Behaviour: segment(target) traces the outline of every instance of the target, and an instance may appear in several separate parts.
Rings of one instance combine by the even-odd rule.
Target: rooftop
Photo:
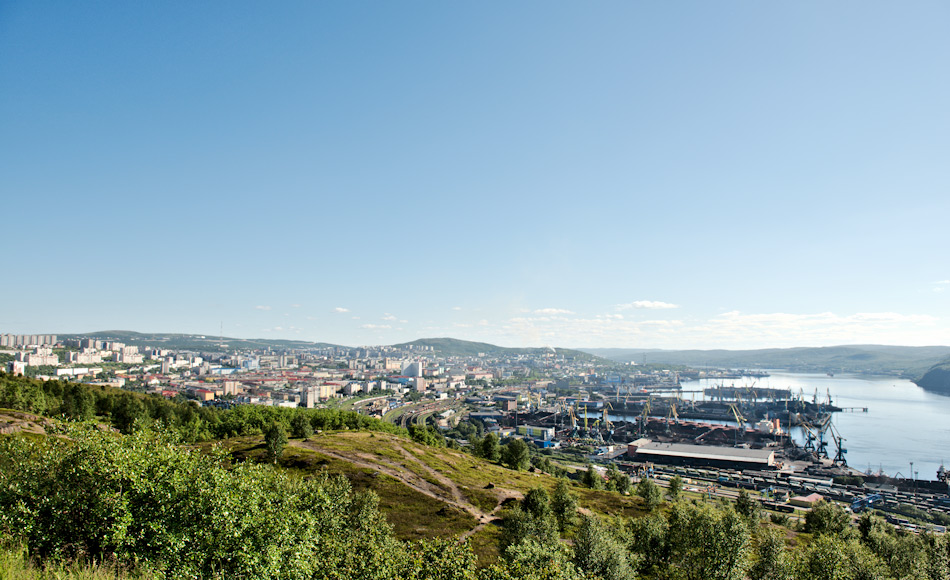
[[[693,458],[701,458],[711,460],[752,462],[757,463],[770,464],[774,459],[774,450],[766,449],[753,449],[729,447],[695,445],[687,444],[650,442],[639,446],[636,450],[637,455],[650,455]]]

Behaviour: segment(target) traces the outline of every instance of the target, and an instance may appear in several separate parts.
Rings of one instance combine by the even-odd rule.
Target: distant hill
[[[926,390],[946,395],[950,395],[950,358],[949,358],[933,366],[929,369],[921,376],[914,381],[917,385]]]
[[[940,346],[916,347],[873,345],[848,345],[831,347],[745,350],[684,350],[680,351],[647,349],[583,349],[587,352],[620,362],[680,364],[701,368],[705,366],[725,368],[777,368],[800,372],[833,372],[869,374],[886,374],[910,378],[920,377],[930,367],[950,356],[950,347]]]
[[[156,333],[145,333],[123,330],[108,330],[88,333],[59,335],[62,339],[91,338],[121,342],[129,345],[208,352],[238,351],[268,348],[277,350],[288,349],[350,348],[350,347],[321,342],[267,339],[245,339],[205,335]],[[434,352],[444,356],[470,357],[483,353],[489,357],[514,356],[526,354],[540,354],[553,351],[575,361],[604,362],[600,357],[582,351],[547,347],[529,348],[508,348],[480,342],[473,342],[450,338],[429,338],[393,345],[396,349],[411,346],[431,346]]]
[[[392,345],[397,348],[405,348],[409,346],[417,347],[422,346],[432,347],[433,351],[444,356],[468,357],[483,354],[488,357],[514,356],[528,354],[542,354],[546,352],[551,352],[578,361],[588,360],[592,362],[603,357],[579,350],[548,347],[524,348],[503,347],[481,342],[475,342],[449,338],[427,338],[404,343]]]
[[[206,335],[155,333],[144,333],[122,330],[108,330],[89,333],[60,335],[62,339],[79,338],[90,338],[115,341],[135,346],[148,346],[178,350],[189,350],[211,352],[250,350],[266,348],[281,349],[305,349],[338,347],[338,345],[303,341],[264,339],[244,339]]]

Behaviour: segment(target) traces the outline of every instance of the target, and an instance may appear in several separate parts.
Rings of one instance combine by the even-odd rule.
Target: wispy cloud
[[[388,329],[392,328],[391,325],[380,325],[369,323],[361,325],[361,328],[368,329]]]
[[[350,311],[348,308],[341,307],[337,307],[333,309],[334,312],[339,313],[346,313]]]
[[[456,311],[461,311],[462,309],[463,308],[459,306],[455,306],[451,308],[453,309],[451,310]]]
[[[398,318],[392,314],[386,313],[385,314],[382,318],[382,320],[391,321],[396,321]]]
[[[294,303],[296,304],[290,304],[291,308],[299,308],[302,306],[299,304]]]
[[[256,311],[257,310],[267,311],[271,310],[271,306],[265,305],[259,305],[255,306]]]
[[[615,306],[617,310],[640,309],[672,309],[679,308],[679,306],[675,304],[659,301],[641,300]]]
[[[841,315],[829,312],[800,314],[780,313],[746,313],[730,311],[704,319],[691,318],[638,320],[610,315],[590,317],[567,317],[517,316],[499,324],[479,328],[479,339],[504,344],[531,346],[546,344],[580,347],[598,347],[611,346],[685,349],[690,348],[719,348],[740,349],[770,347],[783,348],[798,346],[827,346],[841,344],[947,344],[950,340],[950,331],[935,316],[886,312],[865,312]]]
[[[541,309],[537,309],[533,311],[535,314],[548,315],[555,315],[574,314],[574,312],[565,309],[555,308],[543,308]]]

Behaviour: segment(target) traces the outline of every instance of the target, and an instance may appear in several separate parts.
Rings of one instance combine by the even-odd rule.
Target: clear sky
[[[63,333],[121,329],[237,336],[305,339],[351,345],[394,343],[424,337],[448,336],[514,346],[690,348],[756,348],[861,343],[950,345],[950,5],[946,2],[801,1],[407,2],[58,2],[0,1],[0,180],[2,255],[0,333]]]

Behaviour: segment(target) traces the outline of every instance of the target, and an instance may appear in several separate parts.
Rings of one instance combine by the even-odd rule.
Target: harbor
[[[771,372],[766,376],[685,380],[677,385],[656,385],[650,388],[607,385],[567,399],[558,405],[535,408],[503,422],[510,427],[529,424],[553,429],[552,441],[565,446],[584,445],[596,448],[610,448],[613,454],[638,439],[659,443],[775,450],[774,470],[789,472],[809,473],[824,477],[860,476],[863,480],[891,485],[898,489],[947,489],[943,468],[950,429],[943,418],[950,414],[950,398],[928,393],[908,381],[887,377]]]

